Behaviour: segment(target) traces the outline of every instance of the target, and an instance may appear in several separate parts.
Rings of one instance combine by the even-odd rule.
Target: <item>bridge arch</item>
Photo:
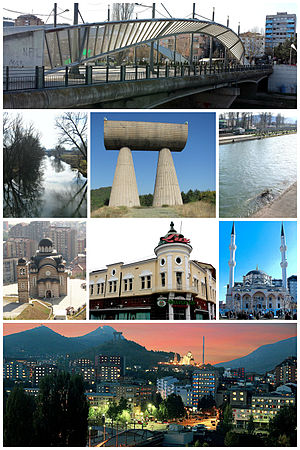
[[[4,35],[4,48],[12,45],[14,39],[14,48],[19,43],[20,49],[23,41],[30,39],[33,43],[41,40],[41,32],[43,36],[43,49],[39,47],[40,63],[35,65],[44,66],[53,70],[58,70],[66,66],[74,66],[96,60],[117,52],[130,48],[184,34],[197,33],[209,36],[220,42],[231,56],[240,63],[243,63],[244,46],[238,35],[231,29],[223,25],[213,22],[195,19],[150,19],[92,23],[69,26],[59,26],[55,28],[48,28],[37,27],[33,30],[11,34]],[[30,66],[26,63],[22,66]],[[31,33],[30,38],[27,33]]]

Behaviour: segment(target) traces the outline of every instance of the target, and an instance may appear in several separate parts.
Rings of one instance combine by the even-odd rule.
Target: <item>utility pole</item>
[[[210,68],[212,65],[212,61],[213,45],[213,39],[214,38],[210,37],[210,52],[209,56],[210,62]],[[215,7],[213,7],[212,20],[212,22],[214,22],[215,12]]]
[[[54,16],[54,27],[57,27],[57,3],[54,3],[54,10],[53,8]]]
[[[227,50],[225,46],[224,48],[224,62],[226,66],[227,63]],[[229,28],[229,16],[227,16],[227,28]]]
[[[74,14],[73,25],[78,25],[78,21],[79,9],[79,3],[74,3]]]
[[[151,42],[150,47],[150,71],[153,72],[153,68],[154,50],[154,44],[155,43]],[[152,6],[152,17],[154,20],[155,16],[155,3],[153,3]]]
[[[194,64],[193,63],[193,47],[194,37],[194,33],[191,33],[191,37],[190,54],[190,65]],[[192,18],[195,19],[195,3],[193,3],[193,9]]]

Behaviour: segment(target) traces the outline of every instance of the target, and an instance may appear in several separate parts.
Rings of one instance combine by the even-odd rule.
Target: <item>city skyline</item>
[[[113,323],[108,322],[103,326],[110,326],[116,330],[123,332],[126,339],[134,341],[150,350],[159,350],[169,352],[176,352],[184,356],[190,350],[197,362],[202,362],[202,340],[205,335],[205,362],[213,364],[224,362],[247,355],[262,345],[270,344],[296,336],[296,324],[289,324],[281,323],[277,324],[269,323],[241,324],[233,323],[196,324],[192,323],[188,324],[178,323],[169,324],[153,323],[147,328],[145,324]],[[75,324],[58,324],[48,323],[32,324],[11,323],[3,325],[3,332],[4,336],[24,331],[44,325],[54,331],[67,337],[73,337],[86,334],[98,328],[98,324],[79,323]]]
[[[234,281],[242,281],[244,275],[258,266],[258,269],[263,271],[277,280],[282,278],[280,263],[281,262],[280,245],[281,221],[235,221],[236,247],[237,245],[235,256],[236,264],[234,274]],[[225,300],[226,292],[226,287],[229,281],[229,267],[228,263],[230,254],[229,249],[230,239],[233,221],[220,221],[219,224],[219,296],[220,301]],[[287,266],[287,271],[288,277],[297,273],[297,234],[295,221],[283,221],[286,239],[288,268]]]
[[[104,145],[104,118],[111,120],[121,120],[143,122],[182,123],[188,122],[188,142],[182,152],[172,152],[180,190],[186,192],[190,189],[209,190],[216,190],[215,170],[216,164],[216,142],[215,138],[216,122],[215,113],[164,113],[102,113],[91,113],[91,189],[96,189],[102,187],[112,186],[119,151],[106,151]],[[133,159],[139,194],[152,194],[154,190],[155,176],[158,157],[158,151],[132,151]]]

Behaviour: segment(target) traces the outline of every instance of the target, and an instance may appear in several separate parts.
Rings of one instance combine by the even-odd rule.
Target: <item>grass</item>
[[[28,305],[16,319],[19,320],[44,320],[48,319],[50,312],[51,312],[51,308],[50,308],[44,304],[38,303],[40,302],[33,301],[33,303]]]
[[[112,207],[104,206],[92,212],[90,217],[97,218],[159,218],[167,217],[171,218],[190,217],[194,218],[196,217],[207,218],[216,217],[215,206],[214,204],[203,201],[198,201],[176,206],[168,206],[164,205],[159,208],[147,207],[129,208],[124,206],[116,207]]]
[[[80,313],[75,316],[72,316],[67,319],[69,320],[86,320],[86,308],[84,307]]]

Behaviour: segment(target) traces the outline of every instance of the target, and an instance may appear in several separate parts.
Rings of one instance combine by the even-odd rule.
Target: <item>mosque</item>
[[[235,255],[236,247],[235,242],[236,236],[234,223],[233,223],[229,248],[230,252],[229,269],[229,282],[227,286],[226,301],[226,310],[231,311],[237,314],[243,312],[250,314],[262,314],[271,313],[275,316],[282,313],[291,312],[295,307],[288,289],[287,276],[287,268],[288,264],[286,255],[287,249],[284,228],[282,223],[281,230],[281,247],[280,245],[281,260],[280,264],[282,273],[282,280],[271,279],[272,277],[257,267],[255,270],[251,270],[243,277],[243,281],[234,281],[234,272],[236,264]]]
[[[38,249],[35,256],[31,257],[31,261],[27,261],[23,258],[19,258],[17,266],[18,298],[20,302],[28,302],[30,297],[37,298],[58,298],[67,295],[67,273],[65,267],[65,262],[62,255],[58,254],[56,250],[53,247],[52,241],[48,238],[43,238],[39,243]]]

